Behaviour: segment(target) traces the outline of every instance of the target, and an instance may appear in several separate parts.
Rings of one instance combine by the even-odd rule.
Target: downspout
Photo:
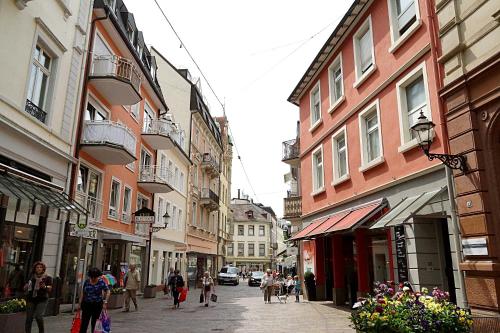
[[[437,42],[439,35],[438,25],[434,9],[435,5],[433,0],[426,0],[427,9],[427,13],[430,29],[431,51],[434,69],[437,78],[435,81],[436,89],[438,94],[444,88],[443,72],[437,61],[441,51]],[[449,167],[445,167],[446,177],[451,213],[451,218],[454,236],[453,238],[455,246],[455,255],[456,261],[459,265],[463,261],[460,238],[459,221],[457,217],[457,209],[455,199],[455,192],[453,179],[453,175]],[[442,132],[443,144],[445,154],[449,154],[450,150],[449,145],[449,139],[446,120],[444,115],[445,109],[442,98],[439,95],[438,102],[438,108],[440,116],[440,123]],[[459,283],[463,297],[463,307],[468,308],[468,303],[465,288],[464,276],[458,267],[459,272],[458,277]]]

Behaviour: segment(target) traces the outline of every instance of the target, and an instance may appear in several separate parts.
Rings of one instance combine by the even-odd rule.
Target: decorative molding
[[[65,18],[67,18],[73,14],[68,6],[67,2],[69,2],[69,0],[56,0],[56,1],[62,9],[63,9]]]
[[[29,1],[33,1],[31,0],[16,0],[15,3],[16,7],[20,10],[22,10],[26,8]]]
[[[42,30],[46,33],[62,52],[66,52],[68,50],[67,49],[64,45],[50,29],[45,23],[42,18],[38,17],[35,17],[35,22],[38,26],[42,28]]]

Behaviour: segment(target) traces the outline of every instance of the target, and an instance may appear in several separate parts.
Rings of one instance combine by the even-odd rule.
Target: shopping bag
[[[199,303],[203,303],[204,301],[204,297],[203,293],[201,293],[199,299]]]
[[[96,322],[94,333],[110,333],[111,331],[111,321],[109,316],[106,310],[103,310],[100,315],[100,316]]]
[[[76,313],[74,318],[73,319],[73,320],[70,333],[79,333],[81,324],[80,310],[79,312],[79,309]]]
[[[217,295],[213,293],[212,292],[210,299],[212,302],[217,302]]]
[[[178,288],[180,289],[179,292],[180,293],[179,296],[179,302],[183,302],[186,301],[187,297],[187,288]]]

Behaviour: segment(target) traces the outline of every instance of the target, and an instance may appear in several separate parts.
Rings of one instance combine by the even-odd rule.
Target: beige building
[[[155,195],[155,211],[157,219],[157,224],[161,224],[161,219],[166,212],[170,217],[167,228],[161,229],[153,234],[150,283],[157,284],[163,283],[167,277],[170,268],[179,269],[187,279],[186,234],[188,184],[189,170],[192,163],[189,157],[189,139],[191,114],[190,107],[190,96],[191,82],[160,53],[152,47],[151,53],[155,58],[158,66],[157,77],[165,99],[169,107],[169,113],[157,121],[157,126],[153,127],[161,131],[171,139],[171,147],[167,150],[158,150],[157,162],[162,170],[166,169],[174,191]],[[172,85],[178,89],[171,89]]]
[[[75,128],[80,101],[78,92],[82,84],[83,63],[85,59],[91,9],[90,1],[34,1],[11,0],[0,2],[0,41],[3,46],[0,50],[0,222],[3,230],[0,240],[0,255],[4,260],[0,268],[0,290],[4,290],[7,277],[16,265],[20,265],[24,272],[28,273],[33,262],[40,260],[46,262],[48,275],[58,276],[63,255],[63,241],[68,212],[72,213],[70,221],[85,223],[87,210],[77,204],[71,204],[68,196],[71,171],[76,161],[73,156]]]

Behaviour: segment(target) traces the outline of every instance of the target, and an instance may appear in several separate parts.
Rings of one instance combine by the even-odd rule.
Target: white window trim
[[[369,105],[361,112],[360,112],[358,117],[359,123],[360,142],[361,162],[361,166],[359,167],[359,171],[362,172],[366,171],[384,162],[385,161],[383,151],[382,132],[380,112],[380,103],[379,98]],[[367,138],[365,134],[366,132],[366,121],[367,115],[371,114],[376,111],[378,124],[378,129],[379,145],[380,149],[379,156],[373,160],[369,162],[367,160]]]
[[[395,6],[395,0],[387,0],[388,4],[389,14],[390,32],[391,40],[391,45],[387,52],[393,53],[403,45],[422,25],[422,21],[420,15],[419,5],[419,0],[415,0],[415,7],[416,19],[414,23],[401,35],[399,35],[396,25],[395,19],[396,15]],[[398,36],[395,35],[398,34]]]
[[[432,111],[430,101],[428,85],[427,79],[426,62],[424,61],[396,83],[397,102],[400,130],[400,141],[401,145],[397,148],[399,153],[404,153],[417,147],[418,147],[418,140],[415,138],[409,141],[409,129],[407,129],[407,111],[405,89],[408,85],[412,83],[415,78],[422,75],[423,79],[427,106],[426,111],[427,109],[426,115],[430,122],[432,119]],[[432,129],[430,136],[433,141],[436,132]]]
[[[349,154],[348,143],[347,130],[345,124],[337,131],[332,135],[332,163],[333,169],[332,167],[333,180],[331,184],[333,186],[338,185],[350,179],[349,164]],[[337,139],[342,135],[344,135],[345,142],[346,162],[346,174],[342,176],[337,175],[337,165],[337,144],[336,146]]]
[[[106,113],[106,119],[109,120],[110,120],[111,110],[107,107],[105,106],[103,102],[101,102],[95,94],[89,91],[87,95],[87,99],[85,105],[86,108],[89,102],[90,103],[95,107],[100,109],[99,111]]]
[[[108,210],[107,215],[109,220],[110,219],[116,221],[120,221],[121,205],[121,198],[122,182],[117,178],[113,176],[112,175],[110,186],[109,199],[108,206]],[[112,206],[110,205],[112,192],[113,182],[115,181],[119,184],[118,193],[117,204],[114,208],[115,208],[117,213],[117,217],[113,217],[113,216],[109,214],[109,208]]]
[[[337,107],[343,103],[345,99],[344,80],[344,73],[342,59],[342,52],[340,52],[333,62],[331,64],[328,69],[329,92],[329,96],[330,106],[328,110],[328,113],[332,113]],[[332,96],[332,88],[334,84],[331,79],[332,78],[330,74],[333,68],[338,66],[336,65],[340,65],[341,70],[342,74],[342,78],[341,82],[342,88],[342,94],[337,100],[333,101]]]
[[[128,213],[129,215],[129,222],[124,221],[123,218],[121,218],[120,217],[120,222],[121,222],[128,225],[131,224],[132,214],[132,210],[133,192],[133,187],[126,184],[124,184],[123,189],[123,196],[121,202],[121,217],[122,217],[124,213]],[[129,209],[128,211],[124,211],[124,206],[125,192],[126,191],[124,190],[128,188],[130,191],[129,205]]]
[[[312,174],[312,189],[311,196],[314,196],[325,191],[325,187],[324,183],[325,183],[324,162],[323,145],[321,145],[315,149],[311,154]],[[315,182],[315,170],[314,155],[319,151],[321,151],[322,160],[323,180],[323,185],[316,189],[314,188]]]
[[[309,100],[310,116],[310,120],[311,126],[309,130],[311,132],[315,130],[321,123],[322,121],[321,100],[321,90],[320,81],[318,81],[311,90],[309,94]],[[313,102],[312,98],[313,94],[317,89],[318,91],[319,107],[319,119],[315,122],[313,124]]]
[[[353,85],[354,88],[358,88],[377,68],[376,63],[375,53],[372,23],[371,14],[363,23],[356,32],[353,36],[354,62],[355,74],[356,80]],[[358,72],[360,71],[359,66],[360,61],[358,54],[358,45],[357,41],[359,36],[360,36],[362,31],[366,30],[367,24],[371,35],[372,49],[371,47],[373,64],[369,70],[361,75],[360,76]]]

